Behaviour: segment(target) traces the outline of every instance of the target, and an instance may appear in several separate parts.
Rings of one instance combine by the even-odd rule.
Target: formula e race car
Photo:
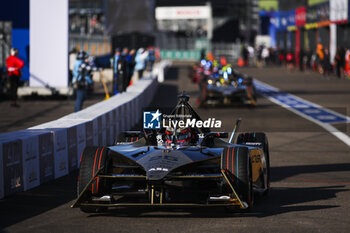
[[[200,91],[200,95],[198,101],[200,107],[210,103],[214,104],[216,103],[225,104],[229,104],[238,101],[242,103],[251,105],[256,107],[257,99],[257,93],[252,78],[238,72],[234,70],[230,67],[222,67],[224,68],[217,73],[214,73],[203,78],[199,84]]]
[[[175,126],[169,125],[156,129],[123,132],[116,141],[115,145],[104,147],[86,147],[82,155],[77,187],[78,195],[71,207],[78,207],[85,212],[100,212],[112,207],[147,206],[183,207],[188,206],[221,206],[231,211],[252,209],[255,200],[268,194],[270,186],[270,173],[268,139],[264,133],[240,133],[237,138],[236,143],[233,143],[240,119],[237,120],[229,140],[223,140],[230,135],[226,132],[212,132],[210,128],[198,127],[203,121],[188,103],[189,95],[179,95],[179,101],[171,115],[175,116],[178,121],[184,120]]]

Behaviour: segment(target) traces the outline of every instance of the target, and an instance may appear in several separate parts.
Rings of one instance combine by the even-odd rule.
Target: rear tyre
[[[108,149],[104,147],[86,147],[82,155],[81,160],[78,182],[77,187],[77,191],[78,197],[89,182],[96,174],[101,168],[102,170],[100,174],[106,174],[108,170]],[[106,193],[107,189],[107,183],[106,179],[97,177],[87,189],[84,195],[84,199],[90,200],[93,196],[98,197],[102,196]],[[107,208],[96,207],[90,206],[83,206],[79,208],[84,212],[91,213],[101,212],[106,210]]]
[[[253,132],[249,133],[242,133],[238,135],[236,144],[256,143],[261,143],[264,152],[266,164],[266,173],[267,175],[266,190],[264,193],[264,195],[268,195],[270,188],[270,167],[269,148],[268,139],[265,133],[259,132]]]

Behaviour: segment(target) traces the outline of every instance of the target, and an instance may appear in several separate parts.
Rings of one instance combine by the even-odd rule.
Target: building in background
[[[155,15],[155,0],[145,0],[141,1],[137,0],[105,0],[106,6],[105,4],[106,26],[107,32],[112,38],[112,43],[113,49],[127,47],[132,48],[147,47],[155,44],[155,34],[156,30]]]
[[[70,33],[79,34],[102,35],[106,33],[105,27],[104,0],[69,0],[69,24]]]
[[[200,55],[205,51],[212,51],[215,56],[226,56],[228,60],[232,61],[237,59],[240,53],[240,46],[241,42],[252,44],[259,30],[259,21],[258,0],[156,0],[156,16],[158,32],[157,33],[157,45],[161,50],[161,55],[163,58],[178,59],[199,59]],[[167,10],[174,13],[165,14]],[[164,12],[158,15],[157,12]]]
[[[253,42],[256,35],[259,29],[259,23],[258,0],[156,0],[156,7],[168,7],[210,6],[212,10],[211,14],[213,23],[213,34],[210,38],[214,41],[219,42],[234,42],[238,39],[242,41]],[[185,23],[185,27],[181,25],[183,21],[172,22],[171,28],[169,23],[159,20],[157,23],[159,29],[163,31],[173,32],[179,34],[179,36],[190,36],[205,37],[208,33],[208,29],[204,21],[201,22],[193,20],[192,26],[190,22]]]
[[[105,24],[106,24],[106,13],[105,15],[106,1],[104,0],[69,0],[69,31],[70,51],[73,51],[73,49],[79,50],[83,50],[94,56],[99,55],[110,54],[112,50],[111,47],[111,37],[108,35]]]

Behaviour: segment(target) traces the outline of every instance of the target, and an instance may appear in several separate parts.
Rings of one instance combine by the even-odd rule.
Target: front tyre
[[[108,170],[108,148],[102,147],[86,147],[82,154],[77,187],[77,191],[78,197],[89,182],[97,173],[101,168],[102,170],[100,174],[106,174]],[[107,187],[106,179],[97,177],[87,189],[84,194],[84,199],[91,200],[93,196],[99,197],[106,193]],[[91,213],[101,212],[107,209],[105,208],[96,207],[90,206],[83,206],[79,208],[84,212]]]
[[[252,208],[254,200],[253,189],[252,171],[252,167],[248,148],[239,146],[240,147],[229,147],[224,150],[222,159],[223,163],[223,169],[229,172],[230,177],[229,177],[232,181],[233,186],[235,190],[241,201],[247,203],[247,208],[244,210],[249,210]],[[238,209],[233,207],[228,207],[227,210],[230,211],[235,211]]]
[[[268,139],[266,134],[261,132],[251,132],[247,133],[242,133],[238,135],[236,143],[246,145],[250,143],[260,143],[262,148],[263,148],[265,160],[265,167],[264,169],[266,173],[265,189],[264,195],[268,195],[270,188],[270,167],[269,148]]]

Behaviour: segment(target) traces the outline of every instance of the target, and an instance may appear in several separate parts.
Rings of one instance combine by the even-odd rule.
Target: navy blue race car
[[[234,143],[236,131],[239,125],[240,119],[236,123],[229,140],[225,140],[230,134],[226,132],[212,132],[209,128],[183,127],[177,127],[169,126],[156,130],[130,131],[122,133],[114,145],[106,147],[86,147],[82,155],[77,187],[78,191],[77,198],[71,207],[78,207],[85,212],[101,212],[113,207],[142,206],[221,206],[232,210],[241,209],[246,210],[252,208],[255,198],[267,195],[270,188],[270,176],[269,153],[267,136],[263,133],[257,132],[240,133]],[[180,95],[179,101],[172,114],[187,117],[186,121],[193,122],[202,120],[188,102],[190,96]]]

